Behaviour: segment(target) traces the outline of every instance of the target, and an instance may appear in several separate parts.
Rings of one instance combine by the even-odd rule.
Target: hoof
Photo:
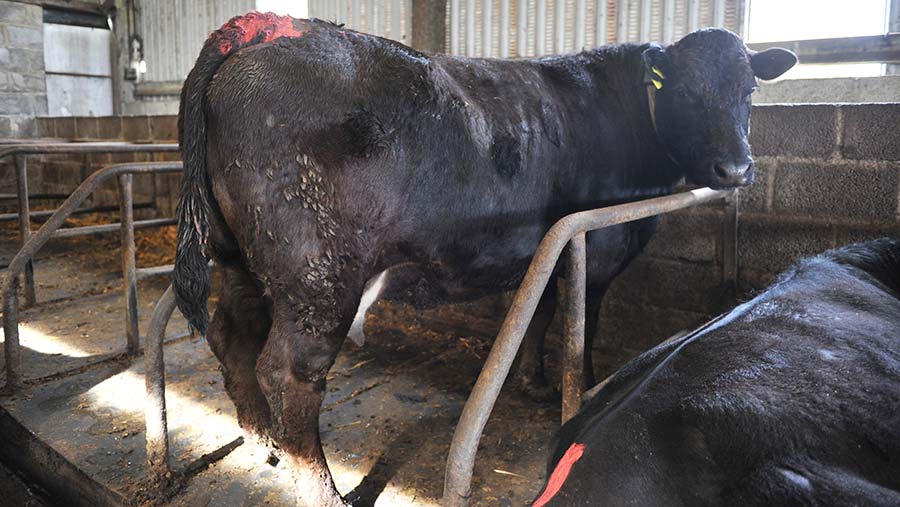
[[[542,402],[546,402],[553,401],[559,398],[559,394],[553,387],[549,385],[542,378],[539,382],[532,379],[520,378],[518,384],[519,390],[529,398],[535,401]]]

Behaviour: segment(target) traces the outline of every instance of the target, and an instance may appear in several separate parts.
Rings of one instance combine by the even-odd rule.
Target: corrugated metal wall
[[[412,0],[309,0],[309,16],[344,24],[348,28],[396,40],[405,44],[409,44],[411,40],[412,18]]]
[[[446,49],[450,54],[495,57],[530,56],[568,52],[610,43],[633,41],[671,42],[696,28],[707,26],[723,26],[737,32],[741,32],[745,0],[448,0]],[[136,0],[139,33],[143,38],[147,71],[142,80],[150,82],[180,82],[186,77],[208,34],[233,16],[253,10],[256,6],[256,0]],[[351,28],[410,44],[412,28],[412,0],[309,0],[309,16],[342,23]]]
[[[147,71],[141,80],[149,82],[180,82],[187,76],[208,34],[219,27],[233,16],[254,10],[257,5],[256,0],[136,0],[138,11],[138,32],[144,40],[144,58],[147,64]],[[342,23],[351,28],[389,38],[408,44],[411,37],[412,0],[309,0],[309,16]]]
[[[186,78],[207,36],[235,15],[245,13],[255,9],[255,0],[136,0],[138,20],[138,32],[144,40],[144,58],[147,64],[147,71],[141,80],[153,82],[181,82]]]
[[[698,28],[710,26],[724,27],[739,33],[742,29],[745,0],[448,0],[446,48],[450,54],[489,57],[532,56],[577,51],[585,48],[620,42],[651,41],[669,43]]]

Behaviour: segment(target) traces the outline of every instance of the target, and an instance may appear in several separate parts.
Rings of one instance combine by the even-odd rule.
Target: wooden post
[[[417,0],[412,3],[412,47],[418,50],[431,53],[447,53],[445,45],[446,27],[445,19],[447,6],[447,0]]]

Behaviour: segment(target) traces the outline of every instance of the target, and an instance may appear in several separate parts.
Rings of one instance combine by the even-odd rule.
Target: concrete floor
[[[473,305],[418,312],[380,302],[370,312],[366,322],[367,343],[361,348],[347,341],[330,374],[320,427],[326,454],[339,490],[360,505],[397,506],[436,505],[442,490],[444,461],[455,423],[487,353],[498,323],[487,318],[494,310]],[[39,301],[55,300],[21,312],[24,375],[31,382],[21,394],[0,399],[3,408],[72,463],[130,503],[147,494],[144,488],[143,360],[95,362],[124,348],[124,308],[117,262],[98,262],[88,242],[55,245],[36,264]],[[546,454],[560,417],[558,403],[536,403],[507,386],[487,426],[476,465],[472,506],[526,505],[537,493],[544,475]],[[217,363],[203,341],[181,337],[187,328],[178,312],[168,327],[166,348],[167,396],[172,459],[177,470],[241,436],[230,400],[225,395]],[[224,458],[187,479],[181,492],[167,505],[293,505],[294,492],[285,465],[266,465],[267,451],[248,440]],[[142,330],[167,280],[142,281],[139,294]],[[0,261],[8,260],[14,247],[7,236],[0,244]]]
[[[0,496],[3,500],[5,505],[24,507],[48,507],[51,505],[45,493],[40,488],[33,484],[28,483],[14,472],[0,463]]]

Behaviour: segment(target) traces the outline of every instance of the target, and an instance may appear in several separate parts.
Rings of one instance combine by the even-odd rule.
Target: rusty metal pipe
[[[591,352],[585,350],[586,262],[586,253],[585,232],[575,234],[568,244],[566,264],[564,331],[564,354],[562,380],[562,408],[561,423],[563,424],[573,417],[580,408],[584,389],[584,354]]]
[[[731,195],[732,191],[716,191],[706,187],[687,192],[571,214],[558,221],[546,234],[537,249],[484,366],[468,399],[454,433],[447,461],[442,506],[447,507],[465,507],[468,503],[475,456],[482,432],[521,343],[523,337],[564,246],[575,234],[633,221],[692,206]]]
[[[7,267],[2,289],[3,309],[3,324],[5,336],[4,344],[6,361],[7,391],[14,391],[21,386],[21,377],[18,371],[20,365],[18,323],[18,278],[36,254],[63,224],[70,215],[79,208],[86,198],[104,182],[121,174],[148,174],[160,172],[181,172],[181,162],[150,162],[148,163],[128,163],[112,165],[93,173],[81,183],[53,214],[25,243]]]
[[[121,246],[123,279],[126,307],[125,321],[126,335],[126,352],[133,358],[138,352],[140,346],[138,321],[137,294],[137,282],[133,206],[133,178],[131,174],[122,174],[118,176],[120,191],[121,235]]]
[[[165,377],[163,349],[165,330],[168,322],[175,308],[174,288],[170,285],[156,304],[149,325],[145,340],[144,355],[146,400],[145,409],[146,441],[146,451],[151,482],[155,485],[165,481],[170,472],[168,457],[167,418],[165,399]]]
[[[55,231],[52,235],[54,239],[75,237],[89,235],[117,232],[121,231],[122,223],[111,223],[109,224],[104,224],[66,228]],[[177,219],[171,218],[160,218],[158,219],[151,219],[134,221],[132,226],[137,229],[166,226],[177,224]]]
[[[145,278],[170,274],[174,271],[174,264],[167,264],[169,265],[164,265],[147,268],[138,268],[136,271],[137,277],[139,280]]]
[[[68,194],[60,193],[37,193],[35,194],[28,194],[29,200],[63,200],[68,197]],[[12,194],[0,193],[0,200],[8,200],[13,201],[18,199],[18,194]]]
[[[23,246],[28,239],[30,227],[29,198],[27,191],[27,166],[26,155],[43,154],[107,153],[166,152],[177,152],[179,148],[178,144],[173,143],[155,144],[139,144],[123,142],[94,142],[78,143],[54,141],[50,142],[31,142],[24,140],[15,144],[4,145],[0,150],[0,159],[9,156],[15,156],[15,162],[16,170],[20,242]],[[29,261],[25,269],[25,280],[24,289],[26,306],[32,306],[36,301],[33,277],[33,263]]]
[[[117,205],[112,206],[98,206],[82,208],[74,211],[73,215],[93,213],[100,213],[117,211],[121,208]],[[30,211],[30,217],[32,220],[36,219],[47,218],[53,214],[55,210]],[[19,213],[2,213],[0,216],[0,222],[18,220],[19,218]],[[156,203],[150,202],[143,202],[133,204],[133,209],[141,209],[154,208]],[[69,196],[65,195],[59,199],[63,200]],[[29,198],[34,199],[33,195]]]
[[[12,394],[21,388],[23,384],[22,377],[19,370],[20,360],[20,348],[18,328],[18,295],[19,283],[18,274],[8,280],[8,286],[4,287],[3,302],[4,353],[6,373],[6,382],[1,394]]]
[[[30,215],[27,178],[27,158],[23,155],[17,155],[15,158],[15,165],[17,184],[18,206],[18,215],[20,246],[26,243],[31,233]],[[24,283],[25,305],[30,306],[34,305],[36,301],[34,285],[33,261],[29,261],[25,266],[24,277]]]

